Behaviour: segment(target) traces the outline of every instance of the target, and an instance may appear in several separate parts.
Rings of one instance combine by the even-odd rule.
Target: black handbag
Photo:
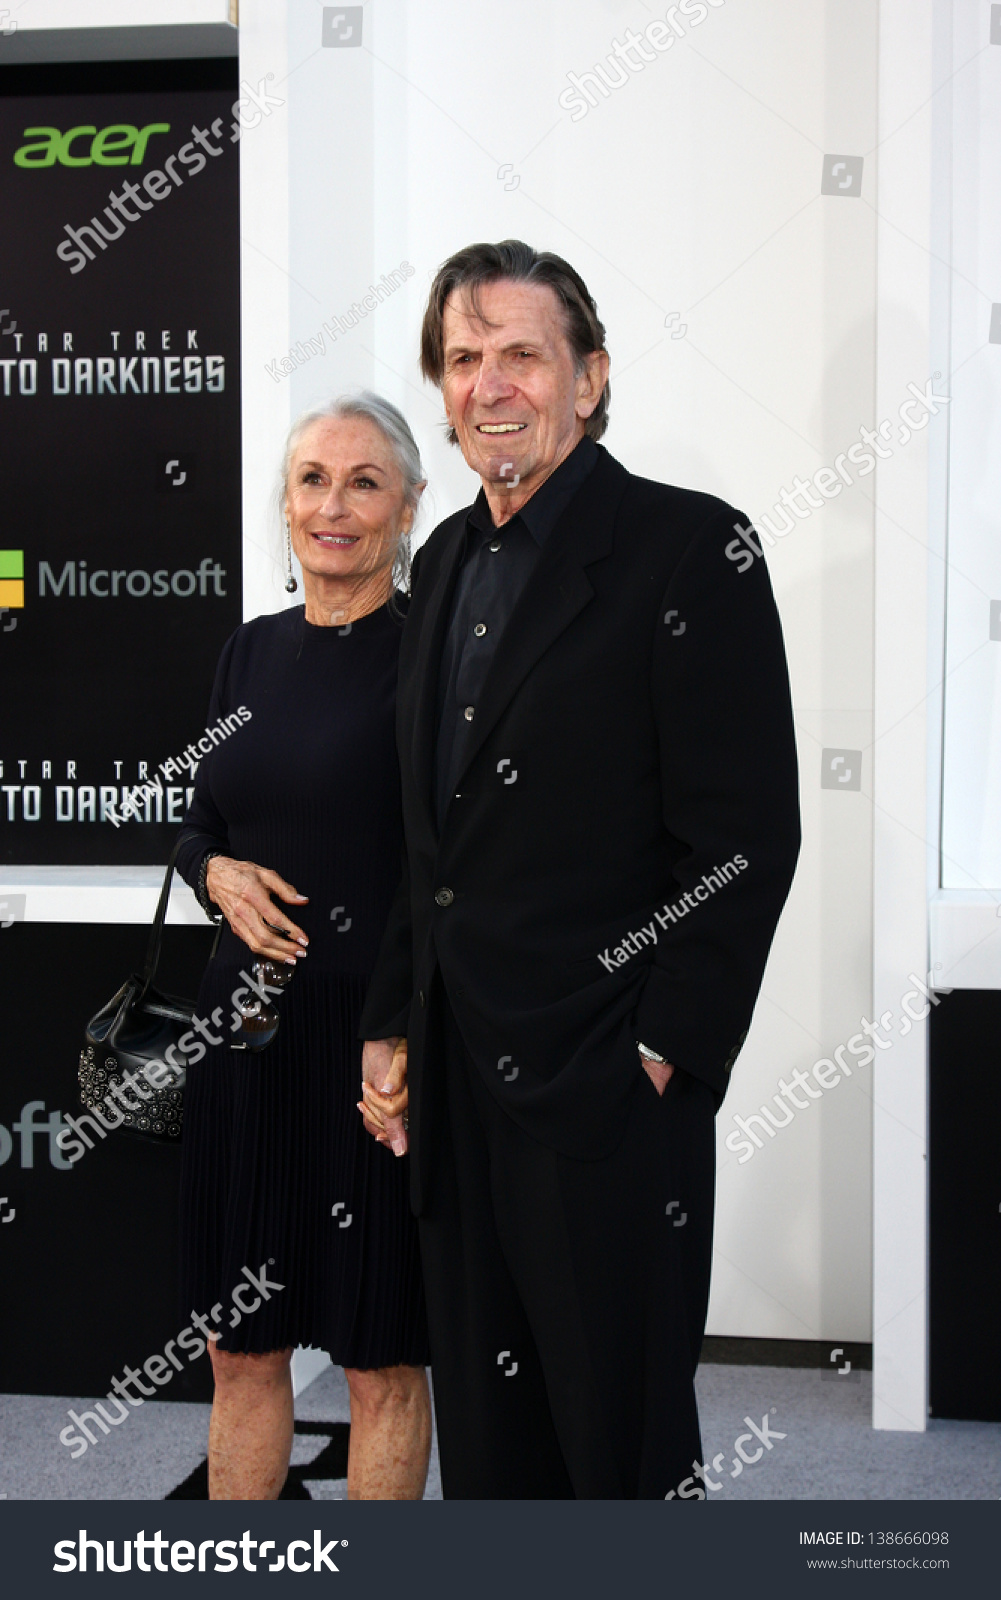
[[[166,1064],[164,1055],[191,1029],[196,1003],[157,990],[154,985],[176,856],[181,842],[179,838],[171,852],[150,934],[142,973],[131,975],[113,997],[87,1024],[78,1069],[81,1105],[112,1126],[120,1126],[133,1135],[168,1143],[178,1139],[182,1131],[186,1067]],[[125,1084],[124,1071],[137,1075],[142,1092]],[[214,956],[221,930],[221,923],[210,956]],[[149,1078],[142,1073],[145,1067],[151,1067]],[[118,1098],[112,1091],[122,1090]]]

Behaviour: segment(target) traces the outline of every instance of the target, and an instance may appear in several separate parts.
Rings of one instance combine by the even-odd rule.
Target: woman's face
[[[293,548],[305,574],[318,578],[361,580],[391,569],[400,535],[409,530],[414,515],[406,502],[404,481],[392,450],[379,428],[366,417],[318,419],[305,431],[295,451],[290,468],[286,504]]]

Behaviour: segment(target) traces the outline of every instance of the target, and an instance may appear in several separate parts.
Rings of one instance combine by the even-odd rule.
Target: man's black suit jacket
[[[740,515],[717,498],[634,477],[602,448],[598,463],[550,535],[498,645],[475,716],[467,760],[439,834],[434,821],[433,769],[437,675],[468,512],[446,518],[418,554],[399,667],[398,724],[406,846],[406,866],[362,1015],[363,1038],[408,1035],[411,1140],[417,1146],[413,1197],[419,1210],[431,1139],[420,1149],[440,1075],[432,1001],[436,967],[466,1044],[492,1092],[523,1129],[549,1147],[588,1160],[614,1149],[641,1075],[636,1040],[661,1052],[677,1069],[705,1080],[719,1102],[749,1023],[773,933],[792,878],[799,845],[797,770],[788,679],[781,630],[763,558],[738,564],[725,555]]]

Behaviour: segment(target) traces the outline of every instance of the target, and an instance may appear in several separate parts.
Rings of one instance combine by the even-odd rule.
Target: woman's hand
[[[381,1143],[389,1146],[398,1157],[406,1154],[409,1137],[403,1120],[408,1106],[407,1073],[407,1041],[404,1037],[364,1042],[362,1061],[362,1101],[357,1104],[367,1130]]]
[[[254,954],[293,965],[307,953],[308,940],[300,928],[289,919],[274,902],[272,895],[288,903],[305,904],[308,898],[297,891],[275,872],[248,861],[240,861],[219,854],[210,859],[206,871],[206,889],[210,900],[218,906],[235,935],[245,943]],[[288,935],[285,939],[275,932],[276,927]]]

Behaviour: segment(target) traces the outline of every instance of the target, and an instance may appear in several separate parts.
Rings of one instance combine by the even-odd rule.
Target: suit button
[[[418,1000],[421,1007],[425,1007],[426,1003],[425,991],[420,990],[418,994]]]
[[[437,904],[441,907],[448,907],[453,903],[454,895],[450,888],[446,887],[442,887],[436,892],[434,897]]]

